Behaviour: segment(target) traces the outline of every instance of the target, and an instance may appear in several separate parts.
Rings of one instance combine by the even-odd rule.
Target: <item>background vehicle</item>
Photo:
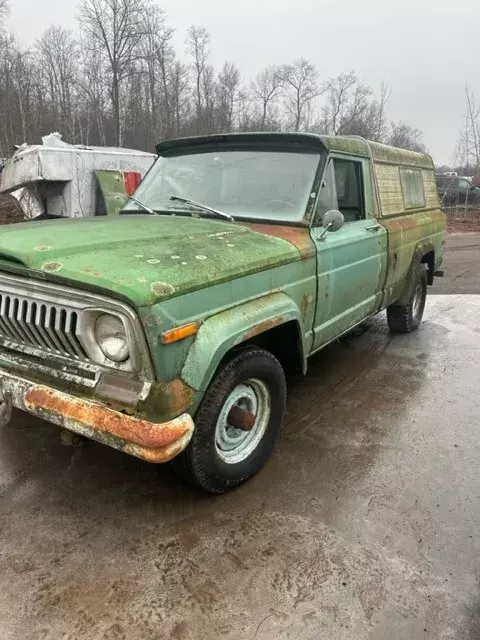
[[[439,196],[443,204],[447,206],[461,205],[480,205],[480,188],[473,185],[471,179],[454,175],[442,174],[435,175]]]

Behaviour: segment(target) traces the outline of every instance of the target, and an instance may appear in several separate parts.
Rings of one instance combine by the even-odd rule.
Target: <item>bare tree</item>
[[[202,84],[204,103],[204,109],[203,116],[197,124],[196,133],[208,133],[216,130],[215,114],[216,94],[216,81],[215,70],[213,66],[209,64],[207,64],[204,69],[202,80]]]
[[[55,128],[67,134],[71,139],[75,139],[75,108],[74,104],[76,96],[78,62],[78,45],[71,32],[58,26],[51,26],[44,33],[37,43],[36,48],[38,55],[38,63],[42,75],[42,79],[46,86],[50,100],[52,122],[56,123]]]
[[[238,100],[240,87],[240,74],[238,69],[233,63],[225,62],[217,77],[216,92],[217,96],[216,115],[217,130],[221,132],[227,132],[233,130],[234,114],[235,108]]]
[[[480,173],[480,108],[471,89],[467,86],[465,89],[465,105],[464,124],[460,133],[457,149],[458,162],[466,167],[471,167],[472,173],[476,174]]]
[[[10,5],[9,0],[0,0],[0,27],[1,29],[4,25],[5,21],[8,16],[10,12]]]
[[[250,92],[246,90],[240,90],[238,95],[237,106],[237,126],[239,131],[244,132],[256,130],[260,130],[257,124],[258,121],[255,112],[255,106]]]
[[[209,52],[208,46],[210,42],[210,35],[207,29],[200,26],[192,25],[188,30],[186,42],[187,48],[187,52],[193,59],[192,65],[194,73],[196,114],[197,120],[197,125],[200,125],[204,114],[204,105],[205,87],[210,85],[211,78],[206,79],[206,74],[211,75],[207,68],[207,64]]]
[[[295,131],[308,127],[308,116],[314,100],[321,93],[317,84],[317,77],[318,73],[315,67],[307,60],[302,58],[289,65],[284,65],[282,69],[282,80],[286,89],[285,106],[292,122],[293,127]]]
[[[36,123],[40,120],[42,113],[42,101],[37,83],[38,73],[34,65],[34,59],[30,51],[22,49],[14,36],[1,34],[0,39],[0,106],[2,114],[2,151],[10,150],[12,144],[26,141],[28,137],[35,129]]]
[[[380,87],[380,97],[378,102],[377,123],[377,128],[376,135],[374,139],[380,141],[384,139],[386,134],[387,124],[387,108],[389,100],[391,95],[391,91],[382,80]]]
[[[362,82],[354,71],[340,75],[329,80],[326,85],[326,102],[322,111],[322,117],[318,127],[323,132],[332,135],[359,135],[374,140],[381,140],[385,134],[385,115],[386,105],[390,94],[382,83],[379,101],[375,98],[373,90]]]
[[[365,91],[358,92],[358,78],[354,72],[350,72],[342,74],[328,81],[326,90],[327,94],[327,101],[323,109],[323,126],[325,133],[333,135],[338,135],[344,127],[348,127],[365,106]]]
[[[105,64],[108,69],[109,88],[113,111],[116,144],[121,145],[122,141],[121,110],[120,104],[122,84],[134,68],[133,64],[140,56],[140,44],[145,34],[145,22],[144,17],[148,7],[148,0],[81,0],[80,9],[80,22],[86,36],[86,41],[90,41],[102,54]]]
[[[319,86],[316,68],[307,60],[301,59],[287,65],[267,67],[250,82],[242,84],[239,69],[230,61],[216,69],[209,61],[210,36],[206,28],[194,26],[189,29],[186,40],[188,60],[185,64],[177,56],[173,46],[172,31],[154,0],[80,0],[79,29],[78,36],[60,27],[48,28],[31,51],[25,49],[1,27],[7,4],[5,0],[0,1],[0,154],[6,156],[14,143],[39,140],[44,133],[60,129],[71,142],[106,145],[121,144],[150,150],[161,138],[204,133],[265,130],[312,130],[338,134],[356,134],[410,148],[423,149],[422,134],[404,123],[388,123],[386,112],[389,93],[383,85],[378,96],[352,72],[338,76]],[[480,112],[472,92],[467,90],[465,125],[461,141],[470,164],[478,165],[480,153]],[[326,92],[322,105],[317,98]]]
[[[185,124],[191,117],[190,111],[189,92],[189,71],[187,67],[180,62],[176,60],[171,73],[170,84],[171,90],[170,90],[172,109],[172,124],[173,128],[171,134],[178,136],[183,133]]]
[[[390,124],[390,131],[386,141],[389,144],[393,146],[424,153],[426,150],[423,140],[423,133],[418,129],[412,127],[401,121],[397,121]]]
[[[103,145],[107,145],[107,134],[106,125],[108,110],[109,97],[105,79],[105,74],[102,54],[98,47],[88,47],[81,45],[80,49],[81,53],[78,89],[78,125],[80,132],[80,142],[87,144],[97,143]]]
[[[175,54],[171,42],[174,30],[167,26],[164,12],[155,5],[144,16],[145,24],[145,34],[140,46],[145,79],[145,91],[149,115],[148,122],[151,129],[151,134],[157,139],[170,129],[172,124],[172,113],[169,88],[170,76],[175,59]]]
[[[260,115],[258,127],[259,130],[264,130],[267,124],[271,123],[273,119],[272,111],[275,104],[284,89],[284,80],[281,68],[274,65],[268,67],[258,74],[251,84],[251,93],[254,101],[259,103],[260,109]]]

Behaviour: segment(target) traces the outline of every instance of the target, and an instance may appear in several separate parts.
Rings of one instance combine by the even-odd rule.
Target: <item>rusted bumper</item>
[[[0,412],[4,423],[8,422],[11,406],[21,409],[74,432],[150,462],[160,463],[169,461],[187,446],[193,433],[194,423],[190,415],[186,413],[170,421],[163,423],[154,423],[127,415],[109,408],[97,402],[83,399],[61,392],[50,387],[40,385],[0,370],[0,406],[5,410]]]

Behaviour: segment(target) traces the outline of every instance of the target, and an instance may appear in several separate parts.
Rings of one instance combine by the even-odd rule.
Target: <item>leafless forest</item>
[[[77,13],[78,31],[73,32],[56,25],[50,27],[27,49],[9,30],[8,0],[0,0],[1,31],[0,38],[0,156],[10,155],[13,144],[38,141],[47,132],[60,131],[66,141],[84,144],[118,145],[151,150],[157,141],[170,137],[217,132],[267,130],[305,130],[333,134],[355,134],[416,150],[423,149],[422,133],[403,122],[391,122],[388,116],[389,89],[383,84],[376,90],[364,84],[353,70],[331,78],[321,78],[313,63],[303,58],[264,68],[255,78],[244,78],[240,71],[241,61],[226,61],[220,69],[212,66],[209,55],[211,39],[207,28],[194,25],[186,32],[184,49],[176,52],[172,39],[174,31],[161,8],[152,0],[80,0]]]

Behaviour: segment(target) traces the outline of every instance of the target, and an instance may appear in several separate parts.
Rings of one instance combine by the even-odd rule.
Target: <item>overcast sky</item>
[[[170,26],[176,29],[175,42],[178,52],[183,51],[186,28],[192,24],[206,26],[212,35],[211,62],[220,65],[226,60],[235,62],[245,78],[252,76],[267,64],[287,62],[305,56],[317,66],[321,79],[354,69],[366,83],[378,88],[382,79],[392,91],[388,112],[391,119],[401,119],[424,131],[424,140],[437,163],[448,163],[452,161],[464,110],[464,87],[467,82],[480,98],[480,1],[466,0],[456,3],[438,0],[240,0],[163,0],[158,4],[166,11]],[[77,0],[60,0],[45,2],[37,0],[11,0],[10,26],[25,44],[31,43],[52,23],[74,29]]]

